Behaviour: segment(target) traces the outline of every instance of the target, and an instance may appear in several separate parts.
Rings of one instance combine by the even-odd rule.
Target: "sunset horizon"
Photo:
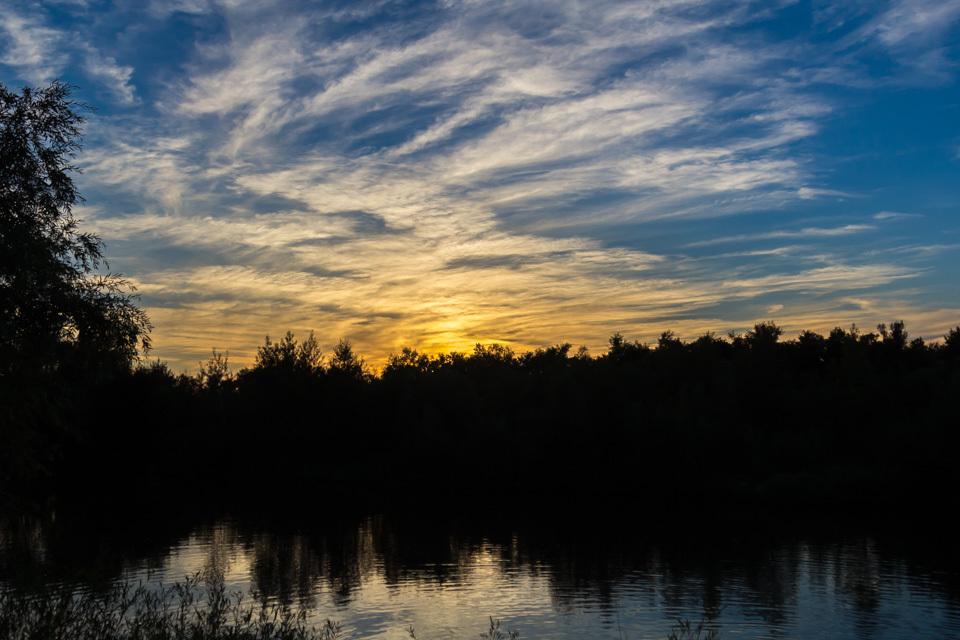
[[[903,319],[911,336],[936,342],[959,323],[960,179],[959,2],[905,1],[843,5],[797,2],[403,3],[195,2],[162,3],[17,3],[0,8],[0,82],[11,90],[59,81],[75,86],[73,98],[90,106],[74,179],[86,203],[74,210],[84,229],[100,235],[110,268],[134,285],[153,326],[149,357],[191,374],[216,351],[229,353],[232,370],[250,366],[263,339],[314,333],[326,355],[343,338],[375,369],[406,346],[434,355],[498,342],[520,352],[565,342],[602,355],[614,333],[652,345],[664,330],[687,342],[710,330],[722,336],[771,320],[784,329],[783,339],[855,324],[866,334],[880,324]]]

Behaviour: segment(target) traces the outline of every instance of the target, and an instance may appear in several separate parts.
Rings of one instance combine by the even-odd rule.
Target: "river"
[[[903,639],[960,637],[960,593],[955,546],[948,535],[932,535],[922,526],[837,523],[829,519],[782,522],[777,517],[723,518],[687,513],[632,518],[577,511],[546,524],[532,519],[500,517],[494,507],[479,505],[465,517],[332,516],[319,507],[309,516],[218,517],[213,519],[139,518],[127,520],[53,513],[31,517],[8,515],[0,521],[0,581],[9,588],[30,589],[46,583],[71,584],[78,590],[101,588],[118,580],[171,583],[198,572],[221,575],[231,591],[257,590],[267,596],[308,610],[315,621],[340,620],[344,639],[405,639],[412,625],[419,640],[475,638],[488,628],[491,616],[526,639],[665,638],[677,620],[703,621],[729,639]]]

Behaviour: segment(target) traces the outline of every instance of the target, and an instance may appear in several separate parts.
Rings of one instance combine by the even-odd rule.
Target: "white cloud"
[[[877,220],[900,220],[923,217],[923,215],[921,214],[884,211],[872,216]]]
[[[66,62],[66,56],[60,49],[64,37],[62,32],[45,26],[37,19],[15,13],[12,9],[0,7],[0,27],[7,35],[0,59],[1,63],[17,69],[18,74],[32,84],[43,84],[57,77],[62,67]]]
[[[862,66],[858,59],[863,51],[870,52],[879,49],[894,57],[902,68],[890,71],[902,82],[915,82],[930,77],[942,82],[954,76],[956,67],[950,55],[944,55],[945,48],[956,46],[951,32],[955,32],[960,14],[960,0],[895,0],[862,20],[872,6],[865,10],[862,4],[857,10],[862,23],[838,42],[834,51],[843,57],[835,67],[820,75],[821,80],[852,81],[866,86],[886,81],[872,78],[867,74],[850,74],[851,69]]]
[[[100,125],[93,132],[99,141],[106,144],[87,148],[83,155],[82,167],[85,173],[82,179],[84,183],[94,182],[98,186],[116,194],[126,193],[140,200],[141,206],[148,210],[156,207],[169,214],[182,214],[184,198],[196,198],[201,197],[194,192],[190,178],[196,176],[198,169],[184,153],[190,142],[183,138],[149,138],[144,131],[130,130],[123,136],[111,126],[112,122],[108,120],[94,123]]]
[[[85,71],[90,77],[98,79],[106,85],[119,103],[123,105],[132,105],[138,102],[134,88],[131,84],[131,78],[133,71],[133,67],[119,65],[114,58],[103,56],[91,46],[86,46],[87,53],[85,57]]]
[[[927,256],[953,251],[960,249],[960,244],[934,244],[930,245],[914,245],[899,247],[894,251],[904,253],[921,254]]]
[[[856,197],[856,195],[837,190],[823,189],[804,187],[802,187],[797,191],[800,198],[805,200],[823,197],[849,198]]]
[[[882,42],[888,46],[895,47],[907,46],[914,47],[927,45],[936,40],[953,27],[960,16],[960,0],[901,0],[893,3],[890,9],[872,22],[867,28],[874,31]]]
[[[695,247],[735,242],[750,242],[760,240],[788,238],[803,238],[840,236],[875,230],[876,226],[865,224],[849,224],[839,227],[826,228],[812,227],[805,228],[798,230],[785,230],[712,238],[707,240],[690,243],[684,246]]]
[[[798,291],[831,292],[862,289],[868,287],[884,285],[900,279],[918,277],[919,273],[909,268],[881,265],[865,265],[861,266],[835,265],[826,267],[808,270],[793,274],[773,274],[755,278],[723,281],[723,287],[728,287],[738,295],[750,297],[763,293],[779,291]]]
[[[7,33],[6,44],[0,52],[0,63],[16,69],[19,76],[34,85],[44,84],[62,75],[71,63],[79,59],[88,80],[104,85],[108,92],[123,106],[136,105],[135,89],[131,84],[132,66],[118,64],[114,57],[104,55],[79,32],[72,32],[48,26],[48,17],[35,5],[32,13],[19,14],[9,9],[0,8],[0,29]],[[86,7],[84,2],[71,2],[79,6]]]
[[[165,19],[171,15],[178,12],[195,15],[209,12],[213,8],[213,3],[208,0],[149,0],[147,12],[155,19]],[[229,2],[224,2],[225,5],[229,5]]]

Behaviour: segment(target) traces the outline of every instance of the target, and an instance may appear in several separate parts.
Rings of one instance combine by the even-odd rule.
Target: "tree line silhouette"
[[[430,355],[409,348],[391,356],[379,374],[373,374],[348,341],[342,340],[327,359],[313,334],[300,341],[291,333],[258,348],[254,365],[231,373],[226,354],[215,352],[195,375],[175,374],[161,361],[143,362],[79,379],[51,371],[42,391],[48,401],[38,406],[29,392],[5,407],[14,414],[17,448],[6,450],[3,479],[8,490],[111,496],[128,492],[147,503],[164,495],[239,503],[299,500],[305,495],[382,504],[464,505],[478,499],[535,501],[546,507],[579,501],[595,506],[606,500],[640,504],[751,504],[904,506],[942,500],[955,504],[957,483],[952,468],[958,448],[956,390],[960,381],[960,326],[939,343],[909,340],[903,321],[867,333],[838,327],[825,336],[807,330],[785,341],[777,324],[764,321],[745,333],[722,337],[709,333],[687,343],[664,331],[655,347],[614,334],[605,353],[595,357],[566,343],[519,354],[501,344],[477,345],[473,351]]]
[[[868,333],[838,327],[825,336],[807,330],[787,341],[776,323],[762,322],[746,333],[721,337],[709,332],[686,344],[666,330],[654,347],[613,334],[607,352],[595,357],[566,343],[518,354],[505,345],[477,345],[473,352],[430,355],[405,347],[376,376],[345,339],[325,358],[313,334],[299,342],[292,333],[259,347],[254,365],[232,374],[225,354],[215,353],[196,375],[174,375],[164,363],[137,361],[149,347],[150,320],[136,305],[135,290],[119,275],[106,273],[100,238],[80,231],[71,208],[81,200],[71,178],[86,106],[70,99],[71,86],[56,82],[44,88],[11,92],[0,84],[0,495],[128,495],[144,505],[174,495],[179,499],[277,501],[282,495],[459,505],[480,499],[599,504],[605,499],[640,504],[700,501],[918,504],[935,500],[957,501],[956,481],[950,469],[958,450],[956,389],[960,387],[960,326],[935,345],[909,339],[902,320]]]

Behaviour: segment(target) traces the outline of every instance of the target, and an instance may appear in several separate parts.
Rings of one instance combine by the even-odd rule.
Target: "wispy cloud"
[[[866,33],[875,33],[879,40],[886,45],[893,48],[908,47],[912,49],[937,43],[945,36],[960,17],[960,3],[956,0],[902,0],[892,3],[887,11],[869,22],[862,30]]]
[[[114,58],[102,55],[95,49],[88,44],[83,48],[87,51],[84,60],[84,67],[87,74],[105,84],[116,100],[123,105],[132,105],[138,102],[131,80],[134,67],[118,65]]]
[[[723,285],[739,291],[738,295],[748,296],[763,292],[799,290],[810,291],[840,291],[861,289],[867,287],[888,284],[899,279],[916,277],[920,274],[913,270],[901,267],[893,267],[876,265],[860,266],[838,265],[803,271],[795,274],[773,274],[757,278],[725,281]]]
[[[932,245],[913,245],[897,248],[896,251],[903,253],[909,253],[927,255],[933,255],[948,252],[960,250],[960,244],[934,244]]]
[[[750,242],[760,240],[790,238],[808,238],[840,236],[875,230],[877,226],[865,224],[850,224],[839,227],[826,228],[812,227],[803,228],[798,230],[786,230],[713,238],[686,244],[685,247],[696,247],[735,242]]]
[[[113,56],[104,54],[81,34],[52,24],[48,13],[38,4],[28,5],[18,12],[11,8],[0,8],[0,30],[6,33],[7,37],[0,41],[0,64],[6,65],[17,70],[17,75],[32,84],[40,85],[59,77],[74,63],[78,62],[88,80],[100,85],[121,105],[128,106],[136,104],[137,100],[131,80],[134,67],[118,64]],[[87,4],[82,2],[67,3],[83,10]]]
[[[60,49],[64,34],[58,30],[46,26],[38,19],[15,12],[12,8],[0,8],[0,28],[6,34],[0,55],[0,63],[17,69],[19,75],[34,84],[41,84],[56,78],[67,58]]]
[[[846,198],[857,197],[856,195],[841,191],[826,189],[821,189],[806,187],[802,187],[798,190],[798,194],[801,199],[808,200],[823,197],[829,197]]]
[[[833,64],[820,70],[816,77],[821,81],[841,82],[863,86],[887,84],[893,77],[899,82],[945,81],[956,74],[956,65],[948,51],[957,44],[952,34],[960,17],[960,0],[894,0],[880,7],[867,3],[820,3],[822,8],[817,13],[820,23],[837,32],[843,32],[848,24],[857,25],[837,41],[831,52],[838,56]],[[875,55],[883,52],[898,63],[881,74],[870,74],[868,65],[876,63]]]
[[[903,220],[923,217],[922,214],[885,211],[884,211],[873,215],[874,219],[883,221],[888,220]]]

